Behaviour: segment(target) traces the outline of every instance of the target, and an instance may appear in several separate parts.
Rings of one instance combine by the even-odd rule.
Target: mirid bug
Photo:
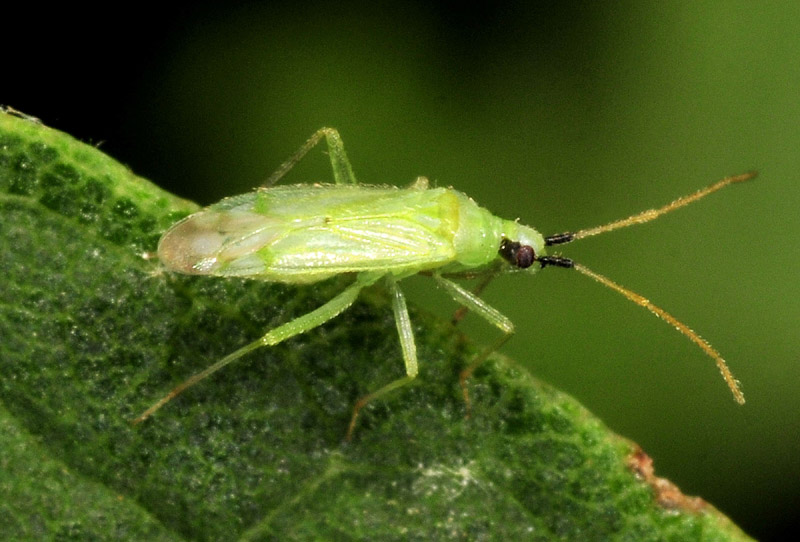
[[[472,311],[502,331],[502,337],[476,357],[461,373],[460,381],[468,411],[469,403],[466,381],[479,365],[513,335],[514,324],[478,296],[493,277],[514,272],[534,273],[548,266],[574,269],[617,292],[666,321],[713,358],[738,403],[744,404],[743,394],[721,355],[707,342],[681,322],[645,298],[565,257],[548,255],[546,248],[651,220],[693,202],[730,184],[752,179],[756,172],[726,178],[669,204],[603,226],[545,237],[533,228],[494,216],[466,195],[451,188],[431,188],[426,178],[420,177],[407,188],[358,184],[336,129],[321,128],[269,178],[263,186],[250,193],[227,198],[176,223],[162,236],[158,248],[159,259],[167,269],[186,274],[249,278],[286,283],[312,283],[343,273],[354,275],[353,283],[320,307],[275,328],[184,381],[140,415],[133,423],[141,422],[186,389],[258,347],[274,345],[319,326],[349,308],[363,288],[383,280],[390,290],[406,374],[361,398],[354,407],[346,438],[351,438],[360,410],[369,402],[412,381],[418,374],[417,352],[405,298],[397,282],[418,272],[429,275],[464,309]],[[324,137],[327,141],[335,184],[273,186]],[[463,277],[483,277],[475,291],[469,291],[449,279]]]

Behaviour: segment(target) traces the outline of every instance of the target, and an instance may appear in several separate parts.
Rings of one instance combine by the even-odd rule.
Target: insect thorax
[[[544,240],[541,234],[534,229],[520,224],[515,221],[504,220],[494,215],[486,209],[479,206],[470,198],[460,192],[452,191],[457,198],[458,203],[459,226],[454,238],[454,245],[457,261],[463,271],[490,266],[500,258],[498,252],[505,239],[531,246],[537,255],[544,254]]]

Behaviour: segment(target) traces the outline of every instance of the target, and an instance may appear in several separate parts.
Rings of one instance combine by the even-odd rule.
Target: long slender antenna
[[[572,268],[617,292],[636,304],[643,307],[672,326],[698,346],[710,357],[714,360],[737,403],[744,404],[745,399],[737,381],[733,376],[721,354],[695,332],[671,315],[642,296],[625,288],[602,275],[598,274],[568,258],[557,256],[541,256],[536,258],[542,267],[549,266]],[[632,225],[645,223],[655,219],[662,215],[692,203],[730,184],[747,181],[757,176],[757,172],[752,171],[742,174],[725,178],[690,195],[682,197],[660,208],[647,210],[629,217],[600,226],[581,230],[577,232],[568,232],[552,235],[545,238],[545,245],[550,246],[569,243],[575,240],[596,235]]]
[[[701,348],[706,354],[714,360],[724,379],[738,404],[745,404],[745,398],[739,387],[739,383],[733,376],[721,354],[705,340],[687,326],[665,311],[642,296],[625,288],[602,275],[596,273],[581,264],[574,263],[572,267],[583,274],[588,276],[607,287],[614,290],[633,302],[643,307],[672,326]]]
[[[658,209],[650,209],[623,219],[600,226],[581,230],[574,233],[564,233],[551,236],[546,239],[546,245],[561,244],[611,231],[632,225],[645,223],[655,219],[662,215],[670,212],[694,202],[730,184],[747,181],[757,176],[757,172],[753,171],[738,175],[725,178],[690,195],[682,197]]]

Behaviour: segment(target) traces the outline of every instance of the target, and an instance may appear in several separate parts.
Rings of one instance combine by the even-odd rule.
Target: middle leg
[[[397,285],[397,279],[388,275],[387,279],[392,297],[392,305],[401,346],[406,372],[406,376],[397,379],[387,384],[375,391],[363,397],[356,402],[345,440],[351,440],[358,416],[362,408],[373,400],[409,383],[415,379],[418,373],[418,363],[416,347],[406,302],[404,295]]]

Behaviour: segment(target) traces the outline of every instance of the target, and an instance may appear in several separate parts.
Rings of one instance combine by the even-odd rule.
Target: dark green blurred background
[[[552,268],[534,278],[510,277],[496,281],[484,297],[516,322],[519,334],[502,350],[540,378],[574,395],[616,431],[639,443],[654,458],[657,473],[713,503],[756,538],[779,540],[797,529],[800,504],[800,305],[798,277],[800,222],[800,4],[793,2],[554,3],[551,7],[523,1],[481,7],[419,1],[402,3],[196,3],[190,8],[143,5],[125,14],[81,13],[71,6],[61,13],[8,15],[4,61],[0,101],[92,143],[167,189],[205,204],[249,189],[263,180],[320,125],[340,129],[358,177],[364,182],[406,184],[419,174],[462,190],[499,215],[523,220],[546,234],[592,226],[662,204],[730,174],[759,169],[758,181],[732,188],[656,222],[566,246],[562,252],[652,299],[709,339],[728,360],[749,401],[737,407],[710,359],[663,323],[613,293],[576,274]],[[446,316],[453,307],[427,280],[414,278],[407,285],[417,303]],[[330,180],[330,170],[319,151],[294,171],[293,182]],[[469,318],[463,327],[479,343],[496,336],[484,323]]]

